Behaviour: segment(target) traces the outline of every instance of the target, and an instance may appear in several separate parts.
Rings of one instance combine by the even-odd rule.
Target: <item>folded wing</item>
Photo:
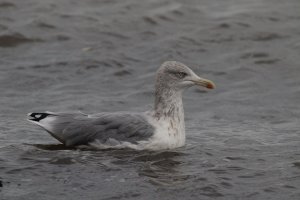
[[[42,127],[50,133],[55,138],[67,146],[86,145],[95,141],[106,144],[112,145],[113,140],[115,143],[128,142],[136,144],[140,141],[144,141],[150,138],[154,132],[154,128],[147,120],[146,116],[141,113],[101,113],[93,115],[88,115],[81,113],[58,113],[47,112],[43,113],[30,113],[29,116],[33,118],[28,120]]]

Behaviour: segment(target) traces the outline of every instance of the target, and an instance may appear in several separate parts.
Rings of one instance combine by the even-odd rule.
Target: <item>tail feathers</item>
[[[30,121],[33,121],[38,122],[44,119],[48,116],[52,114],[49,113],[29,113],[28,116],[32,118],[29,118]]]
[[[43,128],[55,138],[61,142],[64,143],[64,141],[62,137],[60,136],[61,130],[56,127],[55,123],[53,123],[56,119],[57,114],[50,112],[46,112],[42,113],[28,113],[28,121],[29,121]]]

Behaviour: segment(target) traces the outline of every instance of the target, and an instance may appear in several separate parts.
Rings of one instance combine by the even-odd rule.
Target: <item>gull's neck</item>
[[[174,118],[183,117],[184,120],[184,116],[178,116],[181,112],[183,113],[182,95],[182,91],[177,91],[166,89],[156,89],[155,94],[155,106],[154,104],[155,112],[155,117],[160,118]]]
[[[175,144],[179,146],[184,144],[185,140],[185,133],[184,112],[182,100],[182,91],[179,91],[168,88],[156,87],[155,94],[155,105],[154,116],[158,121],[162,121],[166,123],[167,123],[169,136],[175,138],[178,144]]]

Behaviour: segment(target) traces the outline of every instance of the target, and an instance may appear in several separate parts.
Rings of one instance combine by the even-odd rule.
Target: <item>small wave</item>
[[[244,39],[246,39],[254,41],[270,41],[283,38],[285,37],[277,33],[267,32],[260,32],[258,33],[257,33],[250,37]]]
[[[264,52],[248,52],[241,55],[242,60],[243,59],[254,58],[264,58],[269,57],[269,54]]]
[[[35,25],[38,27],[48,29],[54,29],[57,28],[53,25],[47,23],[41,22],[40,22]]]
[[[120,70],[116,72],[115,71],[114,75],[119,77],[129,75],[131,74],[131,72],[127,70]]]
[[[219,190],[217,186],[215,185],[207,185],[209,186],[205,186],[201,188],[199,188],[200,193],[205,196],[212,197],[216,197],[214,198],[218,197],[225,196],[218,191]]]
[[[281,60],[279,59],[267,59],[265,60],[259,60],[255,61],[255,64],[273,64],[278,62],[279,61]]]
[[[153,18],[148,16],[144,16],[143,19],[145,22],[151,25],[156,25],[159,23]]]
[[[71,39],[72,38],[66,35],[60,34],[59,34],[55,36],[56,40],[61,41],[66,41]]]
[[[23,35],[18,33],[13,33],[15,34],[11,34],[1,35],[0,38],[0,47],[15,47],[25,43],[38,42],[42,42],[42,40],[41,39],[33,38],[28,38]]]
[[[16,7],[15,4],[14,4],[10,2],[1,2],[0,4],[0,8],[9,8]]]

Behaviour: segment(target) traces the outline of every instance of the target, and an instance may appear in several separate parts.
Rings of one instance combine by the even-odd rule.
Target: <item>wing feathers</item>
[[[96,140],[101,143],[118,144],[121,142],[126,142],[137,143],[140,141],[145,140],[152,136],[154,132],[154,127],[148,123],[144,115],[143,114],[121,113],[101,113],[94,115],[88,115],[81,113],[51,113],[52,120],[48,120],[49,124],[43,124],[42,121],[47,122],[47,116],[44,117],[45,120],[40,121],[39,125],[46,129],[54,137],[68,146],[72,146],[88,144]]]

